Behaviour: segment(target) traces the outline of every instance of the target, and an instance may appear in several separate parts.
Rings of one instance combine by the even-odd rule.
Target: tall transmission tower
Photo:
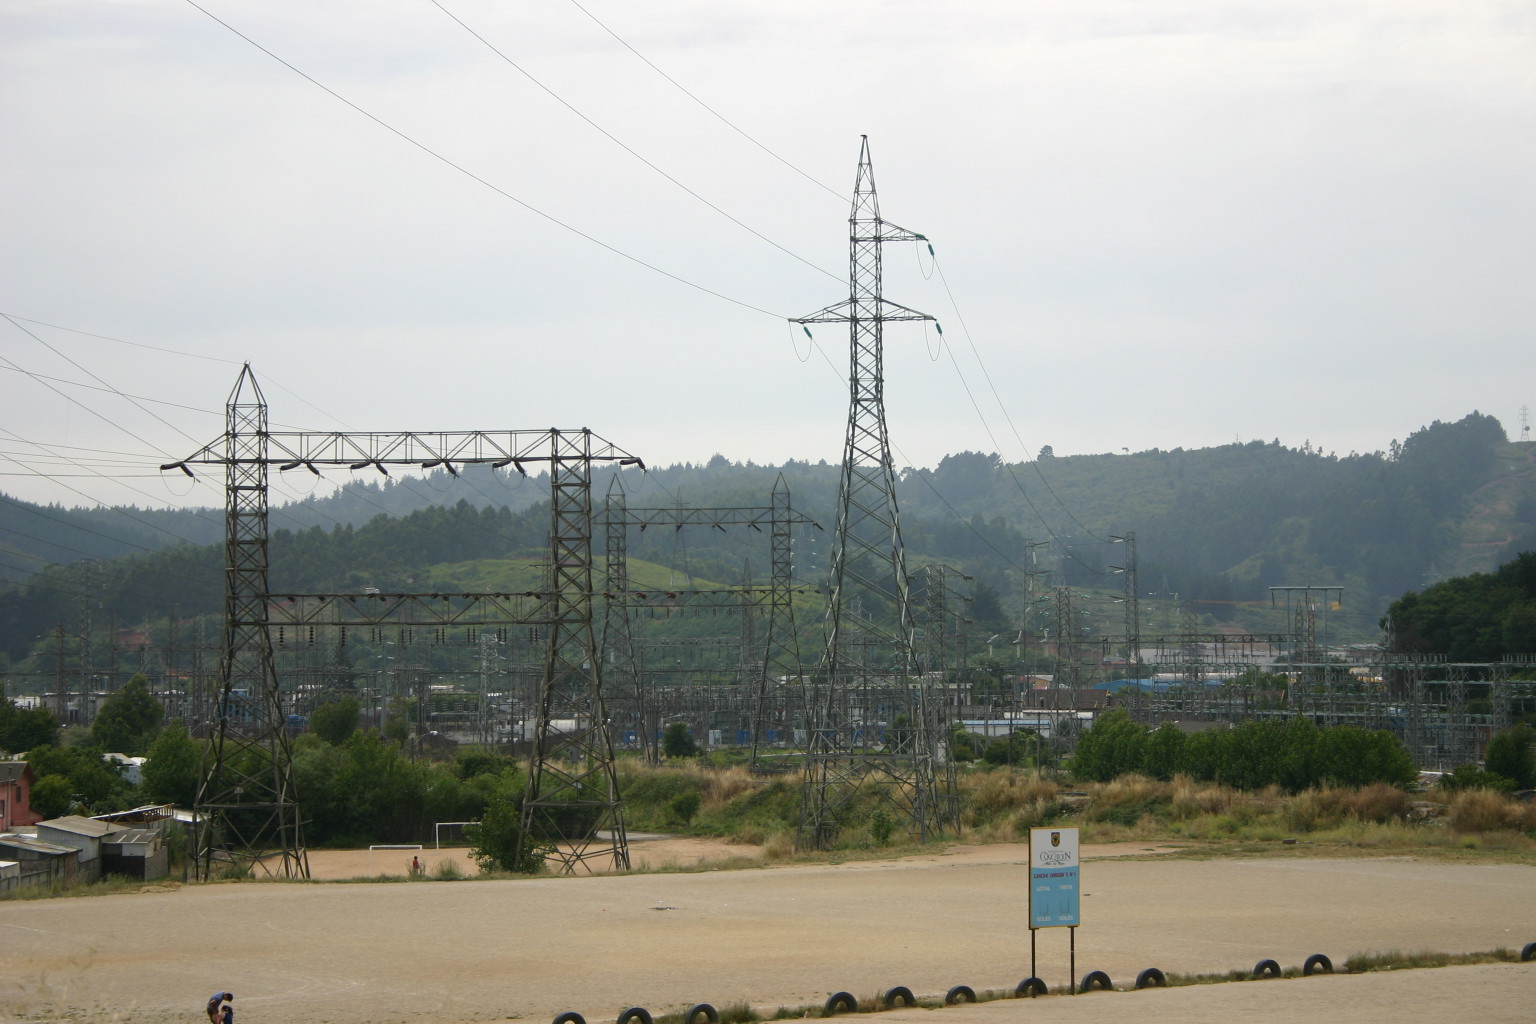
[[[848,323],[850,333],[849,402],[821,669],[807,685],[807,742],[798,845],[823,849],[831,844],[845,816],[844,810],[867,777],[879,780],[882,794],[905,815],[907,831],[916,839],[924,840],[948,823],[935,787],[934,771],[939,757],[936,715],[919,662],[884,404],[883,327],[887,321],[933,320],[929,315],[889,302],[882,295],[882,250],[884,243],[924,240],[924,236],[881,220],[868,143],[863,137],[850,217],[849,298],[793,323]]]
[[[212,874],[215,850],[226,851],[235,867],[262,867],[269,875],[307,879],[309,872],[285,716],[277,681],[267,611],[269,588],[268,514],[269,434],[266,402],[248,364],[244,365],[227,402],[222,452],[210,451],[224,467],[226,501],[225,614],[215,727],[201,773],[194,806],[197,819],[197,874],[205,880]]]
[[[223,466],[226,480],[226,622],[214,730],[202,770],[195,807],[199,822],[197,856],[199,877],[208,877],[215,859],[285,877],[308,877],[282,690],[274,666],[272,633],[289,628],[423,626],[437,631],[520,625],[537,627],[547,643],[537,703],[538,726],[522,812],[524,845],[567,873],[596,860],[627,870],[628,849],[594,637],[591,475],[592,463],[644,464],[588,430],[560,430],[345,433],[273,432],[268,429],[267,406],[248,364],[228,400],[226,434],[186,459],[160,467],[193,475],[190,465]],[[525,472],[524,463],[547,463],[550,485],[550,569],[543,590],[526,593],[271,594],[268,570],[268,477],[271,466],[320,474],[320,465],[386,471],[387,466],[443,467],[453,475],[470,463]]]

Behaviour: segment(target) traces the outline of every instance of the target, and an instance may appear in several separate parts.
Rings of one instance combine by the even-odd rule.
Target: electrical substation
[[[861,148],[851,211],[848,298],[792,323],[849,325],[848,413],[835,522],[822,525],[798,509],[783,476],[760,504],[715,509],[632,505],[625,485],[643,477],[643,459],[585,428],[321,433],[270,431],[266,401],[248,364],[228,397],[225,434],[164,471],[222,468],[226,496],[223,636],[146,641],[138,655],[167,711],[210,742],[196,798],[198,876],[231,864],[281,877],[308,878],[302,794],[294,790],[291,738],[312,710],[343,693],[357,694],[372,728],[410,707],[409,744],[422,757],[465,743],[527,757],[530,773],[521,822],[555,871],[629,867],[628,836],[614,767],[617,755],[658,758],[662,732],[680,722],[705,746],[746,750],[752,772],[801,780],[797,846],[824,849],[835,841],[854,795],[878,794],[896,827],[918,842],[959,831],[959,804],[949,738],[957,726],[985,736],[1032,734],[1037,765],[1069,752],[1076,736],[1107,706],[1125,707],[1137,721],[1198,726],[1289,716],[1395,732],[1425,770],[1475,761],[1490,735],[1536,698],[1532,658],[1477,665],[1391,655],[1386,644],[1345,648],[1332,642],[1326,617],[1347,597],[1334,586],[1273,587],[1286,627],[1263,636],[1211,632],[1189,615],[1175,628],[1143,629],[1134,532],[1111,540],[1123,548],[1123,627],[1092,632],[1081,624],[1085,595],[1063,584],[1024,598],[1031,615],[1011,637],[975,635],[965,617],[968,578],[943,564],[908,568],[885,407],[884,324],[934,319],[883,297],[882,246],[925,238],[881,218],[867,139]],[[268,483],[272,471],[320,475],[324,466],[389,473],[391,466],[459,474],[470,466],[548,478],[549,540],[540,576],[518,592],[284,593],[271,588]],[[631,574],[630,542],[655,530],[683,539],[692,530],[741,532],[757,540],[737,585],[639,579]],[[1023,677],[982,696],[963,670],[975,653],[1001,639],[1055,660],[1053,677]],[[66,678],[62,627],[52,703],[61,721],[87,716],[95,687],[88,672]],[[829,550],[825,580],[798,576],[795,545],[820,532]]]

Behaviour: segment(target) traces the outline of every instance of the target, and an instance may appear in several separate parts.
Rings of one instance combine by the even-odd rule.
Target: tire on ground
[[[1135,988],[1139,990],[1148,987],[1166,987],[1167,983],[1166,977],[1160,969],[1152,967],[1139,972],[1135,982]]]
[[[1278,962],[1272,959],[1265,959],[1258,962],[1253,969],[1252,975],[1256,978],[1276,978],[1281,977],[1283,972]]]
[[[632,1007],[623,1011],[616,1020],[616,1024],[649,1024],[653,1024],[653,1018],[649,1011],[642,1007]]]
[[[1079,984],[1079,993],[1086,993],[1096,988],[1104,990],[1113,990],[1112,982],[1105,971],[1097,970],[1084,975]]]
[[[958,985],[951,988],[946,994],[944,999],[945,1005],[967,1002],[973,1003],[977,1001],[975,991],[968,985]]]
[[[1330,958],[1323,954],[1313,954],[1306,959],[1303,966],[1303,976],[1309,976],[1318,972],[1329,974],[1333,973],[1333,966]]]
[[[825,1013],[830,1016],[844,1011],[857,1013],[859,1009],[857,1000],[850,992],[840,991],[829,996],[824,1005]]]
[[[707,1003],[700,1003],[692,1006],[687,1012],[684,1018],[684,1024],[698,1024],[698,1020],[701,1014],[708,1024],[719,1024],[719,1015],[715,1007]]]
[[[879,1001],[880,1005],[883,1009],[891,1009],[898,1005],[908,1007],[915,1006],[915,998],[911,990],[904,986],[895,986],[881,994]]]
[[[585,1019],[582,1014],[573,1011],[569,1011],[560,1014],[554,1018],[552,1024],[586,1024]]]
[[[1521,951],[1520,958],[1522,962],[1536,960],[1536,942],[1532,942],[1524,946]]]
[[[1045,982],[1037,977],[1032,976],[1021,981],[1015,989],[1015,996],[1032,998],[1048,994],[1048,988]]]

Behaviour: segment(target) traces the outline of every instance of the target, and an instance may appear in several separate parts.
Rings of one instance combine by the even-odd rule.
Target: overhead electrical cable
[[[576,0],[570,0],[573,5],[621,45],[696,104],[765,153],[808,181],[841,200],[847,200],[845,194],[821,181],[792,163],[739,127],[669,75]]]
[[[664,269],[598,238],[527,202],[410,136],[309,75],[192,0],[184,1],[210,19],[313,85],[420,151],[541,218],[601,248],[634,264],[685,286],[735,305],[778,319],[787,318],[755,305],[733,297]]]
[[[974,528],[970,523],[933,485],[931,481],[924,477],[924,482],[939,501],[979,540],[1013,568],[1020,571],[1027,571],[1017,563],[1006,553],[1000,550],[987,538]],[[840,380],[844,378],[825,350],[818,344],[812,338],[812,343],[830,369]],[[906,456],[893,442],[890,447],[906,461]]]
[[[0,366],[0,370],[7,370],[20,373],[40,382],[53,382],[81,389],[113,394],[135,403],[144,402],[211,415],[220,415],[216,411],[164,400],[128,394],[107,384],[95,385],[39,373],[12,364],[8,366]],[[161,422],[191,440],[196,440],[190,435],[155,415]],[[140,407],[143,411],[154,417],[155,413]]]
[[[1026,452],[1026,461],[1033,463],[1037,475],[1057,503],[1077,527],[1089,536],[1108,543],[1109,538],[1099,537],[1078,520],[1074,513],[1057,494],[1040,469],[1037,459],[1029,459],[1027,455],[1028,450],[1024,443],[978,350],[964,317],[959,308],[940,263],[930,247],[930,252],[933,256],[935,268],[958,321],[985,380],[996,402],[1016,440],[1021,451]],[[1025,490],[1015,476],[1015,484],[1023,494]],[[959,366],[955,364],[956,370],[959,374]],[[1011,466],[1008,473],[1013,476]],[[980,416],[980,408],[976,408]],[[954,362],[952,354],[950,361]],[[988,432],[991,437],[990,427]]]
[[[9,313],[0,312],[0,316],[13,321],[20,321],[121,344],[191,358],[223,363],[238,366],[242,365],[242,361],[181,351],[113,337],[67,327]]]
[[[655,172],[715,212],[786,255],[835,280],[844,280],[842,276],[817,265],[770,238],[723,209],[638,152],[573,105],[516,62],[437,0],[429,0],[432,4],[497,56],[548,95],[605,137]]]
[[[164,425],[192,440],[192,436],[155,413],[139,404],[139,400],[120,391],[93,372],[57,349],[35,333],[5,315],[6,320],[19,330],[31,337],[50,351],[86,374],[104,386],[104,390],[123,398]]]
[[[140,519],[119,506],[111,506],[72,486],[61,483],[59,486],[86,499],[94,507],[109,508],[140,524],[183,542],[193,544],[197,543],[189,538],[182,536],[151,522]],[[0,432],[21,443],[32,445],[44,451],[48,451],[47,446],[20,436],[14,432],[0,427]],[[206,513],[207,509],[184,509],[187,513],[200,517]],[[155,496],[136,488],[127,488],[153,500],[158,500]],[[117,479],[96,472],[96,478],[112,480]],[[43,474],[36,474],[47,479],[54,479]],[[80,466],[83,470],[89,467]]]

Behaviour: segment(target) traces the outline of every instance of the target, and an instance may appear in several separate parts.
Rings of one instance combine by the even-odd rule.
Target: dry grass
[[[717,809],[739,796],[753,789],[757,784],[746,767],[737,765],[722,770],[711,772],[703,791],[703,809]]]
[[[1479,833],[1518,828],[1521,815],[1517,804],[1500,794],[1487,790],[1468,790],[1454,793],[1446,817],[1448,823],[1455,832],[1464,834]]]

